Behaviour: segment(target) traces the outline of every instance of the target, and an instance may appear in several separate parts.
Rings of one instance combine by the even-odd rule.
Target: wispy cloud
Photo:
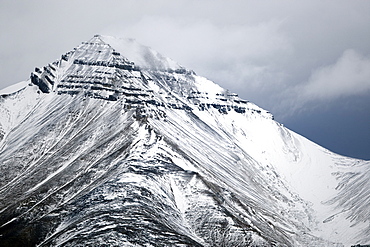
[[[370,94],[370,57],[363,55],[352,49],[347,49],[331,64],[319,67],[313,70],[307,80],[299,84],[285,88],[278,97],[279,102],[274,109],[281,114],[282,119],[286,119],[299,112],[304,112],[313,110],[318,107],[329,106],[341,99],[365,95]]]
[[[269,99],[265,96],[277,91],[287,76],[281,69],[277,67],[287,63],[286,59],[292,56],[293,50],[290,39],[282,29],[285,24],[284,18],[274,18],[252,23],[226,23],[220,24],[215,21],[199,18],[190,19],[173,16],[147,16],[130,26],[121,27],[113,26],[106,30],[106,34],[117,33],[121,36],[133,37],[143,44],[148,44],[164,55],[172,58],[187,68],[195,70],[197,74],[205,76],[226,88],[238,93],[243,97],[257,103],[264,101],[256,99]]]
[[[341,97],[351,96],[363,94],[370,92],[370,58],[358,53],[355,50],[349,49],[344,51],[342,55],[334,64],[319,68],[313,72],[308,81],[302,88],[302,92],[303,100],[306,101],[318,100],[327,101],[334,100]]]
[[[278,115],[290,111],[294,108],[304,109],[306,102],[335,100],[339,97],[349,96],[366,92],[368,84],[366,72],[368,57],[360,54],[370,54],[369,42],[370,38],[369,26],[370,20],[368,13],[369,2],[356,0],[349,3],[345,0],[339,0],[335,2],[315,0],[302,2],[285,0],[278,3],[266,1],[247,1],[183,0],[175,1],[167,0],[159,0],[148,3],[144,1],[122,1],[108,0],[103,2],[95,0],[68,1],[62,3],[46,4],[47,0],[34,0],[39,4],[4,3],[0,9],[1,30],[0,63],[2,70],[0,77],[0,88],[18,81],[27,79],[34,66],[42,66],[97,33],[123,37],[130,37],[177,61],[182,65],[214,81]],[[42,5],[45,15],[34,15]],[[45,17],[51,21],[45,23]]]
[[[185,65],[198,67],[210,70],[216,70],[229,68],[239,63],[248,64],[264,64],[266,60],[282,55],[289,49],[289,45],[285,35],[279,32],[283,21],[275,19],[259,23],[256,25],[243,24],[231,25],[219,25],[206,19],[195,19],[191,20],[168,16],[149,16],[143,18],[138,22],[130,26],[123,27],[112,27],[107,29],[106,33],[118,33],[122,36],[131,37],[135,37],[140,43],[149,44],[166,55],[174,58]]]

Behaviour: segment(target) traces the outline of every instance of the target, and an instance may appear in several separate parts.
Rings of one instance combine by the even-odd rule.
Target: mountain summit
[[[187,69],[147,47],[139,45],[135,41],[97,35],[43,68],[36,68],[28,81],[17,84],[18,89],[3,90],[0,99],[0,216],[0,246],[323,246],[345,246],[370,243],[370,211],[368,207],[370,200],[370,162],[336,155],[277,123],[269,112]]]

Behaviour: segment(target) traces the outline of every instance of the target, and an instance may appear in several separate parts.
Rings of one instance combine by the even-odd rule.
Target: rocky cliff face
[[[0,194],[0,246],[269,246],[341,246],[347,244],[365,243],[370,240],[368,201],[369,162],[338,156],[293,133],[274,121],[270,113],[186,69],[146,47],[139,46],[132,41],[114,39],[110,37],[96,36],[47,66],[35,69],[27,86],[11,94],[2,96],[0,100]],[[128,47],[136,53],[128,52],[136,61],[121,55]]]

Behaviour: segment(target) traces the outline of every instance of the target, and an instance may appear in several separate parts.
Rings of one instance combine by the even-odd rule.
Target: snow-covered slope
[[[270,113],[184,68],[175,62],[136,42],[97,35],[47,66],[35,69],[30,80],[0,96],[0,217],[0,246],[269,246],[347,246],[370,243],[369,209],[370,163],[334,154],[287,129],[275,121]]]

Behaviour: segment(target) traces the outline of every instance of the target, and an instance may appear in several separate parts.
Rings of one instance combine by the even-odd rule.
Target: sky
[[[9,0],[0,0],[0,90],[12,84],[28,79],[34,68],[48,64],[96,34],[136,39],[141,44],[149,46],[182,65],[236,93],[242,98],[249,100],[273,113],[276,120],[298,133],[334,152],[355,158],[370,159],[370,1],[361,0],[312,0],[308,1],[292,0],[238,0],[100,0],[70,0],[58,1],[36,0],[31,1]]]

